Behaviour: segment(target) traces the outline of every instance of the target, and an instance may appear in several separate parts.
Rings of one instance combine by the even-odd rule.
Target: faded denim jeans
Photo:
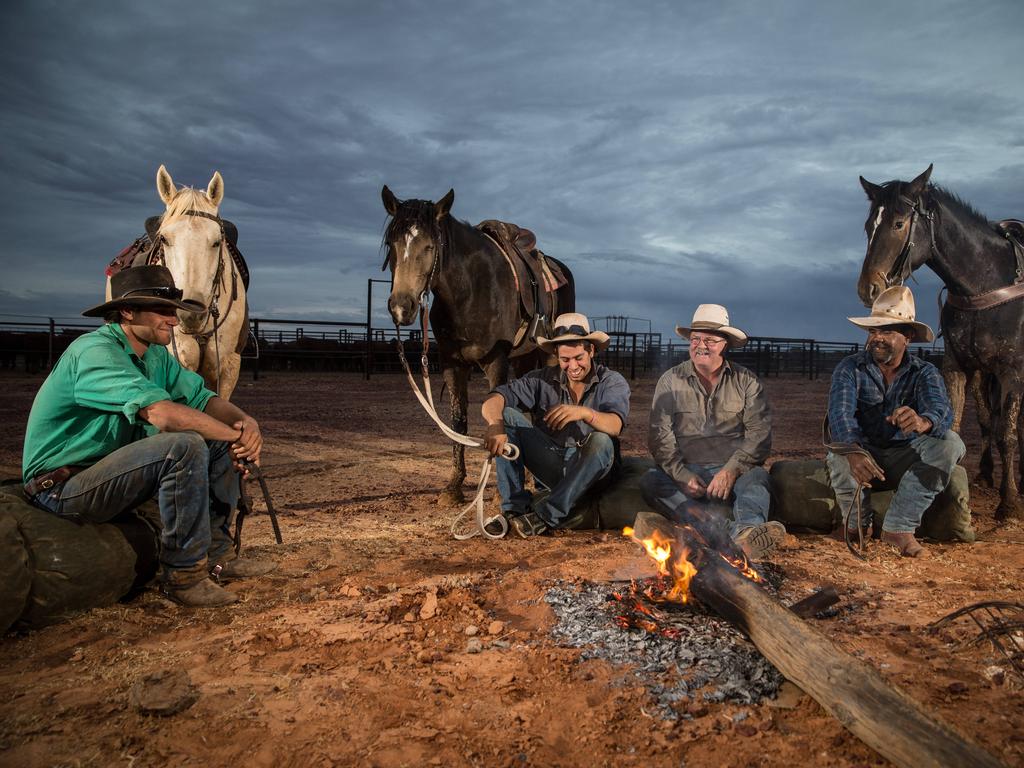
[[[884,519],[883,531],[898,533],[913,532],[919,527],[923,515],[938,494],[948,485],[952,471],[967,451],[961,439],[955,432],[949,431],[941,439],[925,434],[887,448],[866,447],[886,475],[885,483],[875,480],[871,487],[877,490],[895,488],[896,490]],[[854,499],[859,487],[850,470],[849,463],[845,456],[829,452],[826,459],[840,514],[845,515]],[[871,524],[872,515],[866,491],[863,491],[861,527]],[[851,529],[856,530],[856,522],[851,519]]]
[[[689,523],[692,517],[701,520],[707,518],[709,513],[723,519],[733,518],[728,533],[733,538],[743,529],[763,524],[768,520],[771,500],[769,475],[763,466],[755,466],[738,477],[728,501],[705,497],[691,498],[684,493],[670,476],[659,467],[649,470],[641,479],[641,492],[646,503],[678,523]],[[706,486],[724,465],[710,466],[692,464],[685,467],[694,472]]]
[[[111,453],[92,466],[36,496],[36,503],[60,516],[101,524],[155,497],[158,502],[161,521],[161,562],[166,569],[192,569],[208,556],[216,558],[232,547],[228,526],[231,510],[236,506],[240,492],[239,476],[232,463],[228,442],[208,442],[195,432],[159,433],[134,442]]]
[[[515,462],[500,457],[497,462],[497,482],[502,501],[502,511],[508,515],[517,515],[528,511],[532,495],[525,489],[525,469],[529,469],[533,474],[551,493],[533,509],[545,523],[556,528],[569,517],[573,506],[588,489],[611,470],[615,455],[613,439],[605,433],[594,431],[579,445],[560,446],[549,435],[535,426],[518,409],[507,407],[502,412],[508,440],[520,449],[520,457]]]

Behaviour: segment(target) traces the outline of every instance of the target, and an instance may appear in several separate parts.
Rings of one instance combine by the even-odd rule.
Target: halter
[[[207,346],[211,337],[214,339],[215,353],[220,361],[219,332],[221,313],[219,303],[222,289],[224,285],[224,253],[228,243],[223,220],[219,216],[194,209],[184,211],[184,215],[206,218],[218,224],[221,244],[219,251],[217,268],[214,275],[210,291],[211,301],[206,313],[212,320],[212,329],[204,331],[190,332],[182,330],[177,332],[194,337],[200,350],[200,355],[197,368],[201,368]],[[166,266],[162,242],[158,236],[152,242],[150,250],[146,257],[146,263]],[[238,295],[237,286],[238,274],[233,257],[231,261],[231,293],[230,300],[224,314],[229,314]],[[175,358],[181,363],[180,356],[177,348],[175,334],[171,334],[171,344]],[[216,383],[219,396],[220,384],[220,365],[216,370]]]
[[[910,256],[915,244],[913,239],[914,229],[919,216],[928,221],[932,253],[939,255],[939,251],[935,240],[934,226],[935,214],[934,210],[924,207],[921,196],[912,199],[900,194],[898,199],[911,209],[911,217],[906,238],[902,247],[892,266],[884,276],[886,288],[903,285],[912,274],[913,266],[910,262]]]

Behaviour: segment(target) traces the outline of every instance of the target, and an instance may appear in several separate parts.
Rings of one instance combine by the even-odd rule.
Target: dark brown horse
[[[513,341],[524,321],[515,279],[508,261],[494,241],[478,229],[449,215],[455,197],[452,189],[437,203],[427,200],[398,200],[386,185],[382,190],[383,205],[391,218],[384,235],[385,265],[392,271],[392,288],[387,307],[396,325],[407,326],[416,321],[421,305],[433,294],[428,318],[437,344],[443,377],[450,396],[452,429],[465,434],[467,430],[468,377],[472,366],[481,367],[491,387],[507,382],[511,366],[517,375],[543,364],[547,357],[529,340],[513,350]],[[464,501],[462,487],[466,474],[463,446],[454,444],[452,474],[440,501],[450,505]],[[570,271],[552,258],[567,278],[567,284],[558,289],[552,317],[575,310],[574,285]]]
[[[991,410],[991,433],[1002,459],[1001,497],[997,518],[1020,517],[1023,510],[1017,496],[1018,444],[1022,440],[1020,412],[1024,378],[1024,263],[1002,231],[970,206],[940,186],[929,184],[932,166],[911,182],[894,180],[878,185],[859,178],[872,204],[865,227],[869,242],[858,286],[859,297],[867,307],[884,288],[903,283],[917,267],[927,263],[943,281],[949,292],[941,313],[941,326],[945,341],[943,372],[954,409],[954,431],[959,429],[965,394],[965,382],[972,381],[983,429],[987,418],[986,403]],[[991,454],[982,463],[982,472],[991,471]]]

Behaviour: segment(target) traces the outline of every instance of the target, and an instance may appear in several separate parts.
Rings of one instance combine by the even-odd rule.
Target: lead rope
[[[484,502],[484,495],[495,457],[488,457],[481,469],[476,494],[471,502],[458,513],[452,522],[451,533],[456,540],[467,540],[479,535],[492,539],[502,539],[508,532],[508,523],[502,514],[490,517],[485,517]],[[423,408],[447,437],[458,444],[475,449],[483,449],[485,444],[482,440],[457,432],[446,424],[437,413],[431,391],[427,353],[429,345],[427,338],[427,325],[425,304],[421,302],[421,313],[423,313],[423,351],[421,357],[421,366],[423,382],[423,390],[417,385],[406,357],[398,326],[396,325],[396,344],[401,362],[412,390]],[[476,529],[462,534],[458,530],[465,516],[474,509]],[[520,454],[518,447],[510,443],[506,443],[503,449],[503,457],[509,460],[517,460]],[[491,533],[486,527],[493,524],[500,528],[500,533]]]

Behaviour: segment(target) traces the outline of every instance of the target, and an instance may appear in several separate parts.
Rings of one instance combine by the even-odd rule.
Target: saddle
[[[546,328],[556,309],[556,291],[568,282],[558,264],[536,248],[536,237],[532,231],[508,222],[496,220],[484,220],[475,227],[496,243],[511,267],[524,321],[514,341],[514,346],[519,346],[524,339],[534,340],[538,333],[547,332]]]
[[[109,278],[123,269],[157,262],[159,258],[159,248],[154,245],[162,216],[154,216],[146,219],[145,224],[146,233],[139,237],[111,260],[105,270],[105,275]],[[225,219],[221,219],[229,251],[246,291],[249,287],[250,273],[244,257],[237,247],[238,230],[234,223]]]

